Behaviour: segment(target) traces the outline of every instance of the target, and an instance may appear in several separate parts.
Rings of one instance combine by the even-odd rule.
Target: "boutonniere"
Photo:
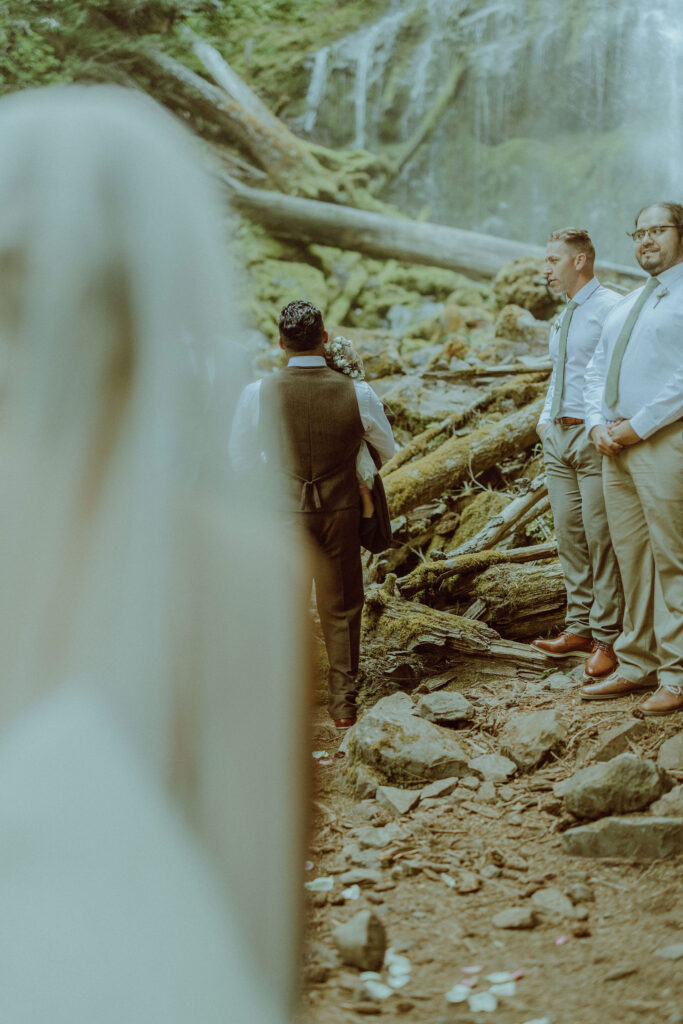
[[[558,317],[553,321],[552,326],[555,331],[559,331],[561,326],[561,317]]]
[[[657,302],[655,304],[654,309],[658,305],[661,300],[669,294],[669,290],[665,287],[656,293]]]

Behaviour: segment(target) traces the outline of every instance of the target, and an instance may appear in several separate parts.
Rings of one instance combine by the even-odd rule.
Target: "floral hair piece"
[[[353,347],[353,343],[348,339],[342,336],[337,336],[324,343],[324,355],[328,366],[356,380],[365,380],[365,374],[362,359]]]

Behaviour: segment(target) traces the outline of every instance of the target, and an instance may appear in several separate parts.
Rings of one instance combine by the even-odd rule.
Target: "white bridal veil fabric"
[[[228,426],[248,370],[231,293],[233,277],[224,246],[225,212],[184,128],[145,96],[110,86],[66,86],[12,95],[0,101],[0,849],[0,1019],[11,1024],[174,1024],[182,1021],[280,1024],[289,1018],[295,989],[302,830],[303,702],[292,561],[276,512],[275,482],[234,483],[227,456]]]

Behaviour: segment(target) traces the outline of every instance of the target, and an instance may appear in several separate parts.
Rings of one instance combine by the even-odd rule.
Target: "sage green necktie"
[[[607,375],[604,400],[607,407],[611,409],[615,407],[618,397],[619,375],[624,354],[634,326],[645,303],[653,291],[661,282],[655,277],[651,277],[645,285],[638,299],[632,307],[616,341]]]
[[[555,384],[550,412],[551,419],[555,419],[559,414],[564,386],[567,342],[569,327],[574,311],[579,304],[571,299],[567,304],[560,331]]]

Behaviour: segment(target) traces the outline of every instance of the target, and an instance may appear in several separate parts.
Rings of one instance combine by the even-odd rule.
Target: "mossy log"
[[[547,669],[547,661],[540,653],[526,645],[505,639],[485,623],[431,608],[420,603],[405,601],[396,594],[395,577],[389,576],[383,585],[370,588],[366,596],[366,610],[363,621],[362,648],[365,674],[379,679],[389,677],[417,683],[424,677],[451,665],[478,666],[494,663],[498,674],[512,674],[525,669],[537,674]]]
[[[536,636],[544,632],[548,624],[562,622],[566,605],[566,595],[564,579],[560,563],[546,561],[541,564],[505,564],[493,566],[475,577],[454,577],[444,583],[443,589],[451,600],[481,600],[486,607],[479,617],[482,622],[494,627],[504,636],[518,638]]]
[[[527,490],[517,496],[500,512],[491,518],[480,531],[453,551],[444,568],[456,565],[461,557],[474,552],[480,552],[492,547],[508,534],[513,532],[521,518],[540,501],[547,496],[548,490],[544,475],[539,475],[531,484]]]
[[[497,549],[492,549],[460,555],[456,558],[425,563],[420,565],[408,575],[397,581],[397,587],[403,597],[410,598],[426,592],[442,590],[444,595],[456,592],[456,577],[461,578],[484,571],[492,566],[508,563],[522,563],[556,557],[558,544],[554,541],[544,543],[502,551]]]
[[[449,438],[437,448],[423,457],[399,468],[384,478],[385,488],[391,516],[395,517],[439,496],[446,490],[456,488],[464,481],[532,446],[537,441],[536,426],[544,400],[540,398],[496,422],[479,427],[466,436]]]
[[[424,430],[405,445],[382,467],[381,473],[384,478],[401,466],[427,453],[435,440],[442,434],[448,435],[466,425],[473,416],[490,408],[498,402],[511,399],[520,406],[532,400],[545,390],[545,373],[529,373],[527,368],[527,374],[487,387],[470,407],[452,414],[437,424]]]

